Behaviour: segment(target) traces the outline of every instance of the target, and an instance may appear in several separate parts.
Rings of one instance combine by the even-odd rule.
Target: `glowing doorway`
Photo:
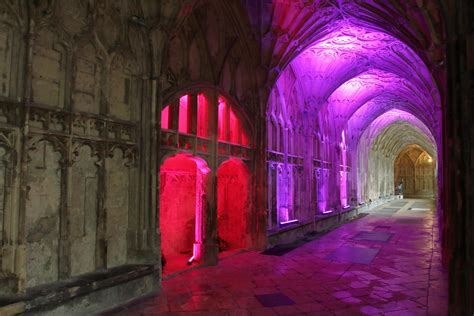
[[[202,159],[184,154],[179,154],[165,160],[160,170],[160,224],[162,253],[166,263],[164,269],[166,273],[172,272],[183,269],[192,261],[197,261],[201,259],[203,235],[203,217],[205,213],[206,189],[205,191],[207,176],[210,170]]]

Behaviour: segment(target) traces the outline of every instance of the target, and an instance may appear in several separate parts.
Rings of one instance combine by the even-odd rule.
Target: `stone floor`
[[[367,216],[342,226],[282,256],[269,256],[250,251],[229,257],[221,261],[218,266],[195,269],[165,280],[161,294],[111,311],[105,315],[287,315],[447,315],[447,277],[440,264],[440,248],[435,213],[424,209],[433,209],[433,202],[428,200],[399,200],[376,208]]]

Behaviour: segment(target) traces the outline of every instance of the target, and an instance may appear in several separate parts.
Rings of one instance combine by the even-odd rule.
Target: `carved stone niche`
[[[100,83],[101,69],[96,50],[94,46],[89,41],[77,50],[74,59],[74,84],[72,98],[73,104],[73,108],[75,111],[99,114],[100,112]]]
[[[135,120],[135,116],[138,111],[138,106],[140,105],[141,97],[137,79],[138,71],[138,66],[134,59],[130,56],[126,56],[122,54],[117,54],[112,62],[110,72],[110,78],[108,95],[109,105],[109,113],[110,115],[119,119],[130,121],[131,120]]]
[[[21,32],[19,27],[18,27],[14,18],[10,17],[8,13],[4,12],[0,3],[0,96],[12,99],[16,99],[18,96],[19,87],[18,80],[20,72],[18,69],[19,62],[22,58],[21,53],[22,53],[21,46]]]
[[[107,268],[123,265],[127,262],[127,235],[129,211],[133,200],[133,183],[130,182],[133,177],[134,168],[129,168],[130,162],[127,156],[128,152],[121,148],[115,147],[110,149],[109,156],[105,161],[106,181],[106,199],[105,208],[107,212],[106,217],[107,261]]]
[[[70,270],[72,276],[95,271],[96,267],[96,247],[97,225],[99,180],[98,158],[93,148],[87,145],[78,144],[74,151],[75,155],[75,160],[72,166],[72,181],[74,184],[74,189],[71,195],[69,216],[70,226],[70,235],[71,255]]]
[[[64,108],[65,102],[65,91],[67,56],[66,50],[64,46],[58,42],[58,36],[51,30],[45,28],[38,31],[33,51],[32,70],[32,97],[34,102],[40,104],[47,105],[59,108]]]
[[[61,191],[62,169],[60,164],[63,155],[57,152],[53,143],[45,140],[35,140],[30,147],[28,153],[29,159],[28,170],[26,178],[28,194],[26,199],[25,216],[26,244],[26,287],[32,287],[38,285],[57,281],[59,277],[58,263],[60,259],[59,256],[59,218],[61,203]]]

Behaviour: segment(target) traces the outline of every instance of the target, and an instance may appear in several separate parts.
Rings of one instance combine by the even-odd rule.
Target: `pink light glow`
[[[348,207],[348,202],[354,201],[361,182],[353,181],[360,168],[358,157],[360,146],[369,148],[380,133],[386,131],[388,124],[403,122],[420,131],[422,142],[436,144],[435,138],[440,139],[440,112],[441,102],[436,83],[430,71],[415,51],[395,37],[376,28],[345,20],[328,23],[324,33],[314,37],[316,41],[297,56],[288,56],[289,64],[280,74],[270,94],[267,110],[268,134],[268,152],[272,152],[269,164],[276,169],[267,171],[272,186],[268,201],[271,211],[269,225],[274,228],[275,214],[280,224],[292,220],[292,189],[299,190],[298,185],[293,186],[291,177],[293,161],[286,158],[294,147],[303,149],[307,146],[298,134],[286,133],[286,125],[305,127],[304,132],[322,135],[313,141],[314,150],[305,152],[305,157],[316,162],[310,171],[304,163],[302,168],[308,175],[313,170],[318,179],[312,179],[312,197],[303,199],[306,204],[314,208],[316,203],[320,214],[332,213],[338,204],[342,209]],[[275,152],[285,159],[273,158]],[[383,147],[386,157],[388,148]],[[387,142],[391,147],[395,142]],[[299,220],[304,221],[303,215]],[[339,144],[340,148],[334,149]]]
[[[218,219],[218,237],[227,244],[227,249],[234,249],[241,248],[246,246],[246,241],[243,232],[245,232],[247,227],[247,217],[249,210],[249,189],[250,173],[246,165],[240,159],[230,159],[222,164],[219,168],[217,174]]]
[[[347,171],[346,173],[347,167],[347,147],[345,135],[345,131],[343,130],[341,134],[341,165],[342,169],[340,172],[340,203],[342,208],[345,208],[347,205]]]
[[[205,191],[207,176],[210,170],[202,159],[188,155],[183,154],[179,154],[165,160],[160,170],[160,225],[162,249],[164,255],[167,261],[182,257],[185,252],[192,251],[192,260],[199,260],[201,257],[201,252],[203,236],[203,216],[205,209],[206,191]],[[181,182],[177,182],[176,179],[181,179]]]
[[[219,98],[218,111],[218,140],[223,141],[227,141],[227,112],[227,105],[224,99],[223,98]]]
[[[290,220],[282,222],[280,222],[281,225],[285,225],[298,222],[298,220],[296,219],[292,220]]]
[[[189,131],[189,122],[188,115],[189,117],[188,99],[188,95],[183,95],[179,100],[179,116],[178,131],[182,133],[188,133]]]
[[[242,123],[237,115],[223,97],[219,97],[218,104],[218,140],[246,146],[249,146],[249,140]],[[204,92],[197,95],[197,108],[196,135],[205,138],[209,138],[209,109],[208,100]],[[178,132],[187,134],[191,132],[192,127],[191,125],[193,121],[191,117],[192,113],[190,106],[190,95],[184,95],[179,98],[178,109]],[[161,118],[161,129],[176,129],[173,126],[173,113],[171,104],[162,109]]]
[[[289,208],[287,207],[281,207],[279,208],[280,212],[280,223],[286,223],[291,220],[290,219]]]
[[[339,24],[337,29],[330,33],[295,57],[288,67],[283,71],[294,71],[305,91],[312,91],[306,96],[318,102],[317,106],[322,106],[334,92],[333,100],[339,101],[339,103],[356,104],[365,97],[382,92],[392,91],[405,97],[414,103],[440,104],[440,98],[438,93],[430,93],[437,90],[432,75],[426,67],[416,70],[416,76],[414,65],[424,64],[412,49],[393,36],[383,32],[355,25],[348,21],[344,21]],[[426,112],[421,107],[420,113]]]
[[[246,133],[244,130],[245,129],[242,129],[241,134],[241,144],[245,146],[248,146],[249,145],[249,141]]]
[[[170,106],[168,105],[162,110],[161,117],[161,128],[166,129],[170,129]]]
[[[231,108],[229,112],[230,126],[230,142],[238,144],[240,143],[241,132],[240,129],[240,122]]]
[[[197,136],[202,137],[208,137],[208,102],[206,96],[202,93],[198,95],[198,109],[197,130]]]
[[[233,143],[235,144],[248,145],[248,138],[244,130],[243,125],[241,121],[234,111],[226,101],[223,97],[220,97],[218,107],[218,140]]]

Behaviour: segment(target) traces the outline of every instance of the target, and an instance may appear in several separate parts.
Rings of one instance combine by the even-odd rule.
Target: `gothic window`
[[[197,124],[197,135],[204,138],[208,137],[208,104],[207,99],[203,93],[202,93],[198,95],[198,103]]]
[[[282,125],[278,126],[280,127],[279,130],[280,130],[279,147],[278,151],[281,152],[285,152],[285,147],[284,142],[285,144],[284,137],[285,128],[282,123]]]
[[[227,141],[227,124],[228,120],[227,115],[228,114],[227,107],[225,101],[221,98],[219,99],[218,108],[218,140],[221,141]]]
[[[170,105],[166,106],[165,107],[162,111],[161,116],[161,128],[164,129],[171,129],[172,123],[173,122],[170,122],[171,115],[170,114]]]
[[[137,88],[136,76],[138,73],[138,67],[133,58],[128,55],[119,54],[114,59],[111,65],[109,76],[110,80],[109,87],[109,114],[123,120],[135,120],[135,107],[134,107],[136,100],[135,96]]]
[[[209,138],[209,117],[210,113],[209,100],[204,92],[197,95],[186,94],[182,96],[177,100],[167,105],[162,109],[161,116],[161,128],[164,130],[176,130],[180,133],[185,134],[194,134],[202,138]],[[245,146],[249,146],[249,140],[243,124],[243,122],[225,98],[221,96],[218,100],[217,109],[217,114],[218,120],[217,129],[218,141],[226,142]],[[172,118],[177,114],[177,122]]]
[[[272,118],[271,123],[272,127],[271,131],[272,131],[271,135],[272,141],[272,145],[271,149],[274,151],[278,151],[278,126]]]
[[[190,119],[189,121],[190,111],[190,107],[188,106],[189,102],[189,95],[184,95],[186,96],[182,96],[179,100],[179,109],[178,113],[179,118],[178,125],[178,131],[182,133],[188,133],[189,131],[189,125]]]
[[[75,55],[74,72],[74,83],[72,99],[73,99],[74,109],[78,111],[99,114],[100,110],[99,101],[100,87],[98,83],[100,79],[100,73],[99,64],[96,55],[96,51],[93,45],[88,43],[80,48]]]

